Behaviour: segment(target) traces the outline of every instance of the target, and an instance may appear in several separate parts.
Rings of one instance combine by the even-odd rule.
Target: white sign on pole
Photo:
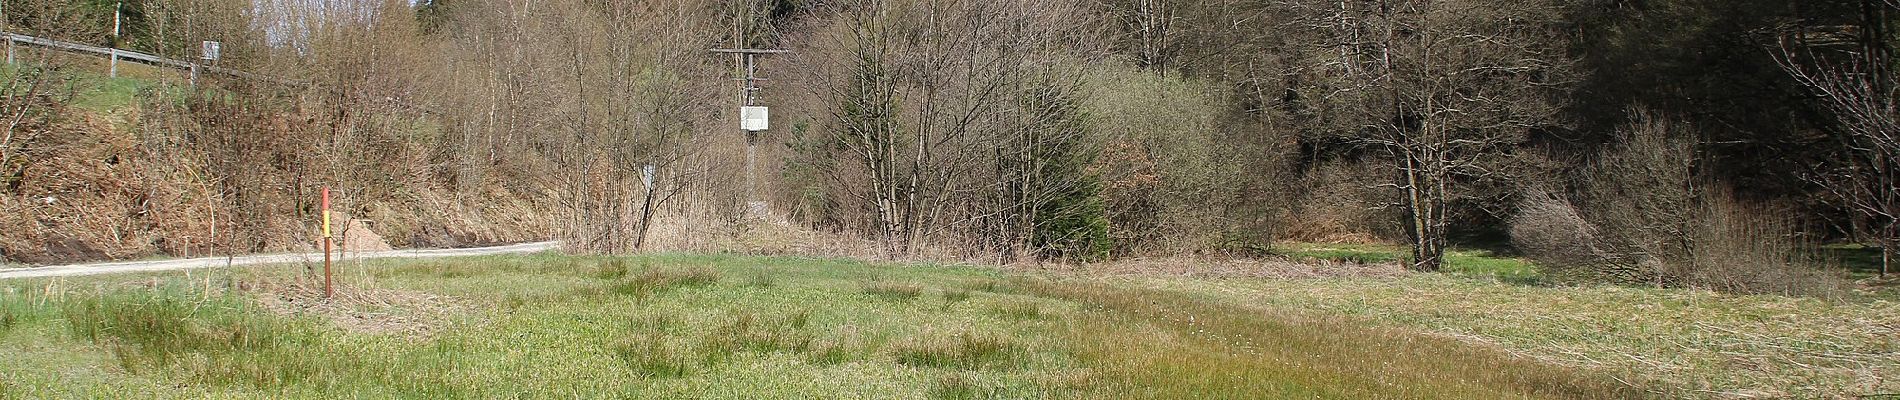
[[[203,41],[201,49],[201,58],[205,60],[216,61],[220,58],[221,43],[217,41]]]
[[[741,110],[741,129],[754,132],[767,130],[769,127],[769,111],[767,107],[759,106],[744,106]]]

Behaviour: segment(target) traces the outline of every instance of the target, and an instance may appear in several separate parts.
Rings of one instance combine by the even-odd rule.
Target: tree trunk
[[[1896,241],[1892,240],[1886,240],[1881,243],[1881,249],[1882,257],[1878,276],[1881,280],[1887,278],[1891,272],[1891,264],[1896,258],[1900,258],[1900,248],[1895,248]]]
[[[1415,154],[1408,150],[1403,163],[1404,182],[1406,194],[1404,208],[1407,218],[1411,244],[1411,269],[1424,272],[1434,272],[1439,270],[1443,252],[1438,211],[1443,200],[1436,197],[1432,189],[1437,187],[1425,171],[1421,171],[1423,162]]]
[[[633,247],[635,251],[643,251],[645,243],[651,224],[654,209],[655,191],[650,184],[646,189],[639,220],[639,225],[635,237],[635,241]]]

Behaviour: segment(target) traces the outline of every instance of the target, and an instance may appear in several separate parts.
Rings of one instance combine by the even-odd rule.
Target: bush
[[[1624,128],[1621,140],[1583,171],[1575,201],[1534,189],[1527,191],[1508,227],[1514,245],[1545,269],[1546,275],[1557,282],[1597,282],[1714,289],[1728,292],[1831,296],[1844,288],[1844,280],[1829,273],[1797,237],[1794,224],[1775,210],[1737,201],[1730,192],[1695,176],[1695,146],[1689,126],[1639,111],[1632,113],[1632,123]]]
[[[1822,297],[1836,297],[1848,291],[1848,282],[1834,272],[1816,253],[1815,247],[1802,242],[1798,237],[1796,226],[1779,210],[1750,206],[1731,200],[1724,194],[1706,200],[1691,237],[1694,247],[1689,253],[1690,260],[1670,265],[1682,269],[1666,271],[1671,278],[1683,281],[1689,286],[1735,293],[1799,295]]]
[[[1594,226],[1584,219],[1569,201],[1539,190],[1534,190],[1525,195],[1517,213],[1508,222],[1508,230],[1514,247],[1535,261],[1549,279],[1560,282],[1612,282],[1630,284],[1645,282],[1654,274],[1639,271],[1637,266],[1619,259],[1604,248]]]
[[[1100,136],[1099,153],[1090,168],[1102,177],[1100,192],[1109,239],[1113,241],[1116,255],[1155,253],[1186,253],[1262,244],[1277,231],[1273,218],[1285,210],[1284,179],[1293,151],[1291,130],[1270,128],[1251,118],[1235,118],[1222,112],[1240,107],[1222,84],[1189,77],[1156,74],[1112,62],[1092,71],[1087,78],[1094,90],[1084,101],[1090,129]]]

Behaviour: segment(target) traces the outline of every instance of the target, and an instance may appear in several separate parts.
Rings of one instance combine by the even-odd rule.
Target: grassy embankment
[[[1087,279],[1025,277],[983,268],[874,265],[848,261],[679,255],[610,259],[539,256],[372,263],[344,275],[353,285],[338,302],[317,302],[307,287],[280,284],[302,272],[299,267],[0,283],[0,392],[0,397],[340,397],[528,397],[895,398],[1618,398],[1634,395],[1606,374],[1550,366],[1458,340],[1326,316],[1273,313],[1171,292],[1118,287]]]

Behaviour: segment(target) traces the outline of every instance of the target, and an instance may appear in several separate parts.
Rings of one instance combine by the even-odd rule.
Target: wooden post
[[[330,200],[330,191],[329,187],[323,187],[321,200],[324,262],[324,281],[325,297],[330,298],[334,297],[333,275],[332,271],[331,252],[333,238],[331,229]]]
[[[123,2],[118,2],[115,6],[113,41],[110,46],[110,66],[109,77],[117,78],[118,62],[118,49],[121,39],[121,20],[122,8]]]

